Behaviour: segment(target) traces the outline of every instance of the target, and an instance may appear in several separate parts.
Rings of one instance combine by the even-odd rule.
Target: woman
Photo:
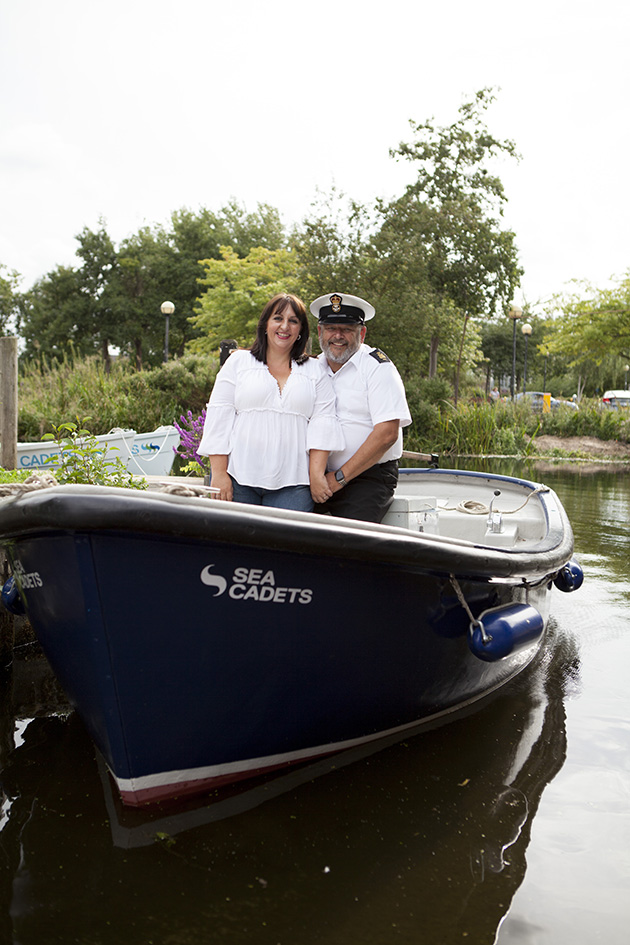
[[[209,456],[212,474],[211,485],[216,488],[220,499],[312,512],[314,502],[322,503],[332,495],[325,476],[328,452],[343,448],[343,435],[335,413],[335,396],[330,380],[322,371],[318,362],[305,354],[309,333],[308,316],[303,302],[294,295],[278,294],[269,301],[261,313],[252,349],[234,351],[219,372],[208,404],[203,434],[198,453]]]

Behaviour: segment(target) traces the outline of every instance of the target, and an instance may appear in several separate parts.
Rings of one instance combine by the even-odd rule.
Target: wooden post
[[[18,340],[16,336],[0,337],[0,465],[5,469],[17,469],[17,432],[18,410],[17,381],[17,350]]]

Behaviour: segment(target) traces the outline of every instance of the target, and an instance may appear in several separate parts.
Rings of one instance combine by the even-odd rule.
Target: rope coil
[[[22,482],[0,484],[0,497],[14,496],[61,485],[51,473],[32,474]],[[204,485],[197,485],[174,482],[157,482],[149,490],[169,494],[192,497],[211,497],[220,491],[216,488]]]
[[[460,502],[457,506],[453,507],[444,506],[439,509],[441,511],[457,511],[472,514],[488,514],[490,510],[489,506],[478,500],[468,499]],[[550,491],[549,487],[542,485],[538,485],[528,494],[525,500],[521,505],[514,509],[508,510],[500,510],[495,508],[494,511],[501,512],[502,515],[508,515],[513,514],[521,510],[529,501],[534,495]]]

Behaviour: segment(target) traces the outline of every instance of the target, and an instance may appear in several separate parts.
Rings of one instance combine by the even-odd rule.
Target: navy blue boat
[[[215,501],[211,498],[90,486],[57,486],[0,499],[0,542],[7,552],[18,597],[5,585],[2,599],[12,609],[23,607],[54,670],[104,758],[125,804],[134,806],[184,796],[404,732],[421,721],[435,725],[496,691],[525,667],[543,644],[553,585],[565,591],[579,588],[583,574],[574,559],[572,530],[558,497],[545,486],[522,480],[479,473],[426,469],[402,471],[395,500],[382,525]]]

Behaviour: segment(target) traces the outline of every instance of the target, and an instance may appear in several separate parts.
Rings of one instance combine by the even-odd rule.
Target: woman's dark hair
[[[266,363],[267,353],[267,337],[266,332],[268,321],[273,314],[283,314],[287,308],[291,308],[294,315],[300,319],[300,332],[290,352],[290,358],[298,363],[302,363],[307,360],[308,356],[305,351],[310,335],[307,311],[305,305],[296,295],[282,293],[273,297],[265,306],[259,320],[256,331],[256,338],[250,350],[252,355],[261,362]]]

